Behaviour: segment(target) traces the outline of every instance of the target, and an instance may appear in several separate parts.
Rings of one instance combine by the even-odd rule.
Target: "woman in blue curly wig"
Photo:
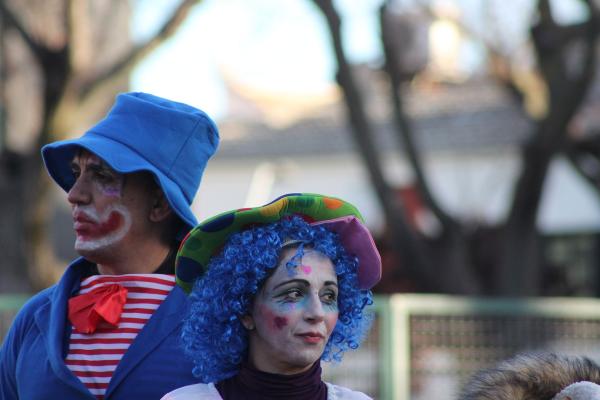
[[[176,266],[177,283],[190,293],[190,310],[182,331],[184,349],[194,362],[193,372],[202,383],[183,387],[165,395],[163,399],[179,400],[192,399],[370,399],[365,394],[322,381],[320,361],[340,361],[344,352],[358,347],[370,326],[371,318],[364,308],[372,303],[371,288],[379,281],[381,274],[380,256],[358,210],[350,204],[337,198],[313,194],[288,194],[262,207],[228,212],[209,219],[191,231],[179,250]]]

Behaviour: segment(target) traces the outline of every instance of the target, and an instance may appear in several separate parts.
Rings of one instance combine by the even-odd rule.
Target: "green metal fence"
[[[29,297],[29,295],[21,294],[13,294],[9,295],[5,294],[0,294],[0,342],[2,342],[4,336],[8,330],[13,319],[16,314],[21,307]]]
[[[474,298],[434,295],[414,295],[398,294],[390,296],[376,296],[374,310],[376,317],[372,329],[364,344],[356,351],[347,353],[339,365],[323,364],[324,377],[327,381],[363,391],[376,399],[389,400],[454,400],[461,386],[475,371],[492,365],[521,351],[553,351],[570,354],[583,354],[600,362],[600,299],[564,298],[509,299]],[[0,339],[4,335],[13,317],[27,297],[0,295]]]
[[[366,343],[353,354],[348,354],[339,366],[324,368],[326,379],[368,393],[376,399],[393,400],[454,400],[467,379],[474,373],[522,351],[552,351],[569,354],[583,354],[600,362],[600,299],[564,298],[510,299],[472,298],[454,296],[398,294],[376,297],[377,320]]]
[[[566,298],[506,299],[483,299],[460,297],[420,295],[394,295],[389,298],[392,338],[390,345],[392,374],[396,379],[392,380],[391,398],[417,400],[434,399],[439,400],[454,399],[465,380],[478,370],[492,365],[521,351],[552,351],[570,354],[583,354],[600,361],[600,299]]]
[[[391,338],[389,303],[387,296],[375,296],[374,304],[371,308],[375,317],[372,327],[367,337],[358,350],[346,352],[341,363],[323,363],[323,380],[367,393],[375,399],[391,399],[393,395],[390,391],[393,387],[392,376],[389,369],[390,357],[389,353]]]

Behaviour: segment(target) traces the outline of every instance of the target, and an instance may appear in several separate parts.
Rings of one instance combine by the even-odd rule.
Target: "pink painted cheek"
[[[279,330],[283,329],[288,323],[287,318],[278,316],[275,316],[273,320],[274,326]]]
[[[275,313],[267,307],[263,306],[260,306],[260,312],[261,316],[267,323],[271,330],[276,331],[281,331],[284,327],[288,325],[288,318],[284,316]]]

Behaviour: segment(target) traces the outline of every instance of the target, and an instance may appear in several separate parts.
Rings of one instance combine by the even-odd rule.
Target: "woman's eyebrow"
[[[298,283],[303,285],[304,286],[310,286],[310,284],[307,280],[301,279],[292,279],[285,281],[278,284],[274,286],[272,290],[274,290],[282,286],[286,285],[290,283]]]
[[[273,287],[272,290],[275,290],[280,287],[286,285],[290,283],[297,283],[302,285],[306,287],[310,287],[310,283],[306,280],[302,279],[292,279],[285,281],[278,284]],[[338,286],[337,282],[333,281],[328,281],[324,282],[323,286],[333,286],[338,287]]]

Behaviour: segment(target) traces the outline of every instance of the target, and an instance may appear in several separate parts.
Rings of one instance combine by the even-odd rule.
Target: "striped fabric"
[[[111,378],[119,362],[137,335],[143,328],[154,312],[164,300],[176,284],[174,275],[154,274],[129,274],[127,275],[95,275],[82,280],[79,294],[84,294],[99,287],[109,284],[119,284],[128,289],[127,299],[117,328],[107,324],[98,326],[97,330],[92,334],[82,334],[72,330],[70,338],[68,354],[65,361],[68,367],[86,386],[98,399],[102,400]]]

